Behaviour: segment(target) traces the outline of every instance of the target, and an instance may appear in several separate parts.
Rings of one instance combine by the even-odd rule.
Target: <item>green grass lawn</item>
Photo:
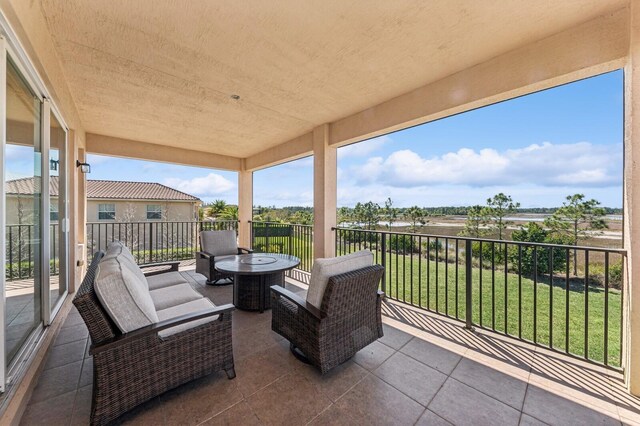
[[[567,299],[568,293],[568,352],[580,356],[585,356],[585,331],[588,326],[588,358],[600,362],[604,362],[604,344],[605,292],[603,287],[590,286],[587,298],[589,320],[585,322],[585,303],[584,280],[571,279],[567,292],[564,278],[559,275],[554,278],[553,291],[549,283],[549,276],[539,277],[535,285],[533,279],[509,272],[505,274],[504,269],[496,269],[494,273],[489,269],[482,269],[482,282],[479,265],[474,265],[472,272],[472,318],[475,325],[494,330],[549,346],[551,336],[553,348],[566,351]],[[466,320],[465,264],[445,263],[442,259],[437,262],[433,259],[420,258],[416,255],[387,253],[385,280],[386,293],[389,297],[453,317]],[[611,289],[608,294],[608,364],[620,366],[621,326],[621,292]],[[381,252],[375,252],[381,264]]]

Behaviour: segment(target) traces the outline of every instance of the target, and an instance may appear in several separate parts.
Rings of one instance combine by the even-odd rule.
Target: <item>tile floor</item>
[[[465,330],[460,323],[387,301],[384,308],[385,336],[361,351],[351,360],[324,376],[296,360],[288,350],[288,343],[270,330],[271,315],[238,311],[233,314],[234,350],[237,378],[229,381],[224,373],[214,374],[161,395],[119,419],[121,424],[171,425],[175,424],[240,425],[276,424],[457,425],[574,425],[640,424],[640,400],[625,393],[620,374],[491,333]],[[80,425],[89,423],[92,383],[92,359],[88,355],[88,333],[75,308],[69,315],[51,351],[21,424],[26,425]],[[203,278],[192,271],[184,271],[193,286],[219,304],[231,302],[231,287],[207,287]],[[303,288],[291,285],[292,291],[303,292]]]

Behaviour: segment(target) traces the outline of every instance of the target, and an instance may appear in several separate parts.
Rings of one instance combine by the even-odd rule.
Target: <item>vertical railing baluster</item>
[[[609,252],[605,252],[605,261],[604,274],[605,284],[604,317],[604,364],[609,365],[608,359],[609,327]]]
[[[484,297],[483,286],[483,243],[481,239],[479,242],[479,296],[478,294],[479,300],[479,322],[481,328],[483,325],[483,301]]]
[[[492,320],[492,330],[496,331],[495,330],[495,304],[496,306],[495,299],[495,244],[493,241],[491,244],[492,251],[491,260],[491,274],[492,278],[491,283],[491,298]]]
[[[537,344],[537,287],[538,269],[538,265],[537,246],[533,245],[534,261],[534,268],[533,275],[534,273],[533,288],[534,303],[533,310],[533,342]]]
[[[504,332],[508,335],[508,245],[505,241],[504,246]]]
[[[553,248],[548,248],[549,260],[549,347],[553,347],[553,295],[554,289],[553,285],[554,271],[554,257]]]
[[[154,243],[153,226],[153,222],[150,222],[149,225],[149,263],[153,263],[153,249]]]
[[[445,260],[444,258],[445,266],[445,315],[449,316],[449,296],[448,275],[449,268],[448,261],[449,256],[448,249],[449,245],[448,243],[449,239],[445,237],[445,243],[444,247],[445,253]]]
[[[414,282],[413,277],[413,253],[414,237],[410,235],[410,243],[409,252],[410,260],[410,272],[411,270],[410,279],[410,297],[411,303],[413,306],[414,302],[414,295],[413,286]]]
[[[455,247],[455,302],[455,315],[456,319],[459,319],[459,240],[460,239],[456,238]]]
[[[435,237],[435,308],[436,312],[439,312],[439,241],[438,237]]]
[[[565,315],[565,352],[569,354],[569,328],[570,322],[569,318],[570,308],[570,252],[568,248],[566,251],[565,269],[566,267],[565,276],[565,306],[566,310]]]
[[[521,340],[522,336],[522,244],[519,243],[518,246],[518,336]]]
[[[383,273],[381,281],[382,290],[386,295],[386,282],[387,284],[386,275],[387,266],[386,255],[386,234],[381,234],[381,250],[382,254],[381,261],[381,265],[385,268],[385,272]]]
[[[472,242],[469,238],[465,242],[465,320],[467,329],[471,329],[473,324],[472,315]]]
[[[418,306],[422,308],[422,251],[422,236],[418,236],[418,292]]]
[[[584,281],[585,293],[584,300],[585,298],[584,310],[585,314],[584,315],[584,357],[588,359],[589,358],[588,354],[589,320],[589,250],[585,250],[585,276]]]
[[[431,247],[430,241],[430,237],[427,237],[426,254],[426,305],[428,310],[432,309],[431,308],[430,299],[430,278],[431,273],[430,265],[431,267],[430,260],[430,251]]]

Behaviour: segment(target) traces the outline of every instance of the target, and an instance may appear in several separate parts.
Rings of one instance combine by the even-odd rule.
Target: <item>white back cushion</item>
[[[124,333],[158,322],[158,317],[146,281],[141,280],[139,275],[128,265],[129,260],[121,255],[114,255],[102,260],[97,269],[94,287],[98,298],[109,315],[120,330]]]
[[[373,261],[374,257],[372,252],[366,250],[362,250],[348,255],[332,258],[320,258],[315,260],[312,270],[307,297],[307,302],[320,309],[325,290],[330,277],[373,265]]]
[[[224,231],[202,231],[200,234],[202,251],[213,256],[232,255],[237,255],[238,253],[237,238],[235,230],[226,230]]]
[[[102,261],[117,257],[119,261],[131,271],[142,282],[148,285],[146,277],[136,263],[132,254],[128,248],[120,241],[114,241],[108,244],[106,254]]]

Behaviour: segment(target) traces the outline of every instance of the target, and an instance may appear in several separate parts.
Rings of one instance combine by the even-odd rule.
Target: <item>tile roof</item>
[[[158,183],[146,182],[112,181],[108,180],[87,180],[87,199],[116,199],[139,200],[159,200],[182,201],[199,201],[199,198]],[[7,181],[6,186],[6,190],[7,194],[22,194],[26,195],[34,193],[34,178],[24,178]],[[50,188],[49,192],[51,196],[58,196],[58,177],[55,176],[50,178]]]

